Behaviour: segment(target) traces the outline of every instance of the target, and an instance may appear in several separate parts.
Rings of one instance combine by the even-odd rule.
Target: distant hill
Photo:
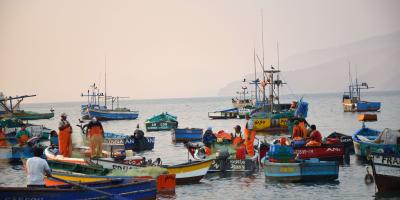
[[[353,78],[357,72],[359,82],[366,82],[371,86],[375,87],[375,90],[395,90],[400,88],[400,31],[394,33],[382,36],[378,36],[349,44],[331,48],[315,50],[290,57],[281,63],[282,74],[281,78],[288,83],[290,89],[283,88],[283,93],[289,93],[293,92],[298,94],[307,93],[339,92],[345,90],[349,84],[348,71],[348,62],[351,62]],[[237,80],[220,89],[219,96],[234,96],[242,84],[240,80]],[[249,80],[254,79],[254,72],[245,76]]]

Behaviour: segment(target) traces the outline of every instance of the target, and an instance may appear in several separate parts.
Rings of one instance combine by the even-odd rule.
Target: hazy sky
[[[378,35],[382,35],[400,30],[400,0],[318,0],[294,1],[278,0],[274,1],[248,0],[163,0],[156,1],[88,0],[0,0],[0,90],[9,95],[38,94],[31,102],[70,101],[86,100],[79,95],[93,82],[99,82],[104,75],[104,57],[107,56],[107,73],[108,93],[112,95],[128,96],[133,99],[214,96],[221,87],[253,71],[253,46],[261,55],[261,8],[264,15],[264,36],[266,64],[276,64],[276,43],[279,39],[281,59],[310,50],[340,45]]]

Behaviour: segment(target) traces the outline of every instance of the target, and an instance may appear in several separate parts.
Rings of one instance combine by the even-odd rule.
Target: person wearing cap
[[[248,113],[247,112],[245,116],[246,120],[246,123],[244,131],[245,143],[247,154],[250,156],[254,156],[254,143],[256,132],[253,128],[253,122],[250,117],[250,114]]]
[[[211,155],[212,153],[212,145],[216,142],[217,138],[215,134],[213,133],[212,128],[213,127],[209,126],[203,135],[203,142],[205,146],[204,148],[205,150],[206,155]]]
[[[94,158],[98,158],[102,156],[102,145],[104,138],[104,131],[101,123],[94,117],[92,119],[87,126],[87,136],[89,140],[90,147],[91,153],[91,157]]]
[[[5,133],[3,130],[2,126],[0,124],[0,147],[4,147],[8,146],[6,138]]]
[[[27,181],[27,187],[30,188],[45,187],[44,176],[51,176],[51,170],[48,165],[47,161],[45,159],[41,158],[43,154],[43,149],[37,147],[33,149],[34,157],[28,159],[26,163]]]
[[[22,123],[21,128],[17,133],[16,136],[15,136],[17,140],[20,147],[27,145],[28,140],[32,137],[32,135],[27,129],[26,131],[26,126],[27,125],[23,124]]]
[[[64,113],[62,113],[61,116],[61,120],[60,120],[58,128],[59,128],[59,134],[58,138],[59,146],[60,153],[65,157],[71,157],[72,153],[72,128],[70,124],[67,120],[67,115]]]

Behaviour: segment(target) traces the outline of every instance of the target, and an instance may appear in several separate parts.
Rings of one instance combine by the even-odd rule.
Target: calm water
[[[364,184],[365,166],[352,155],[350,164],[340,167],[339,178],[336,182],[303,184],[297,183],[286,183],[266,182],[262,171],[250,177],[242,177],[238,176],[226,178],[214,177],[202,180],[200,184],[177,187],[175,196],[159,196],[160,199],[266,199],[274,198],[295,199],[374,199],[375,186]],[[136,100],[120,102],[121,104],[135,110],[141,111],[137,120],[104,122],[103,125],[106,131],[117,132],[131,135],[137,124],[143,127],[146,119],[156,114],[167,111],[178,116],[179,127],[192,127],[205,128],[211,125],[215,131],[223,129],[231,132],[233,127],[238,124],[243,127],[245,121],[240,119],[228,120],[208,120],[207,112],[231,107],[230,98],[162,99],[158,100]],[[308,121],[317,125],[318,129],[325,135],[335,131],[350,135],[362,125],[357,120],[357,114],[343,112],[341,105],[341,94],[316,94],[304,95],[305,100],[310,103]],[[364,99],[382,102],[382,111],[377,113],[379,121],[368,124],[370,127],[380,129],[387,128],[400,129],[400,91],[396,92],[370,92],[363,95]],[[187,160],[187,152],[182,145],[175,145],[171,143],[171,132],[152,132],[145,135],[156,137],[156,144],[153,151],[142,154],[149,158],[161,157],[165,164],[177,164]],[[57,118],[49,120],[31,121],[37,124],[42,124],[50,128],[56,129],[61,111],[69,115],[68,119],[73,124],[77,124],[80,116],[80,102],[70,103],[25,104],[23,109],[41,112],[47,112],[53,105]],[[25,172],[19,166],[11,166],[5,161],[0,161],[0,186],[25,186]],[[74,143],[79,144],[81,140],[77,133],[81,130],[76,126],[75,131]],[[289,102],[292,97],[282,97]]]

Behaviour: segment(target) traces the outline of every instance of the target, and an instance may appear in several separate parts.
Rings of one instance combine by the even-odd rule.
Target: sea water
[[[374,199],[376,190],[374,184],[368,185],[364,184],[364,177],[366,173],[365,164],[352,155],[349,164],[340,166],[338,180],[331,182],[301,183],[283,183],[266,181],[262,171],[250,176],[244,176],[222,177],[216,176],[201,180],[200,184],[177,186],[175,195],[158,196],[159,199]],[[235,124],[244,127],[245,123],[244,119],[212,120],[208,118],[208,112],[232,108],[231,97],[214,97],[208,98],[165,99],[149,100],[132,100],[120,102],[120,105],[139,111],[139,118],[135,120],[123,120],[102,122],[105,131],[132,135],[138,123],[144,131],[144,122],[148,118],[163,112],[168,112],[178,117],[179,127],[184,128],[206,128],[211,125],[214,131],[225,130],[232,133]],[[358,113],[347,113],[343,112],[340,93],[332,93],[328,94],[302,94],[303,100],[309,103],[309,114],[307,119],[310,124],[315,124],[320,132],[326,136],[335,131],[349,135],[351,135],[362,126],[357,120]],[[390,91],[388,92],[372,92],[364,93],[362,99],[382,102],[381,112],[377,112],[378,122],[367,123],[367,126],[381,130],[385,128],[400,129],[400,91]],[[147,158],[161,158],[164,164],[179,164],[188,160],[188,153],[182,144],[173,144],[170,131],[144,133],[148,136],[154,136],[156,140],[154,150],[142,154]],[[60,113],[64,112],[68,114],[68,119],[72,125],[78,124],[80,116],[80,106],[85,102],[71,102],[69,103],[50,103],[24,104],[22,109],[40,112],[48,112],[52,106],[55,110],[55,118],[48,120],[42,120],[30,121],[35,124],[42,124],[51,129],[57,129]],[[12,166],[5,160],[0,160],[0,186],[26,186],[26,175],[22,166]],[[73,141],[74,145],[80,145],[82,141],[79,128],[74,126]],[[290,102],[300,97],[287,95],[282,97],[281,102]]]

